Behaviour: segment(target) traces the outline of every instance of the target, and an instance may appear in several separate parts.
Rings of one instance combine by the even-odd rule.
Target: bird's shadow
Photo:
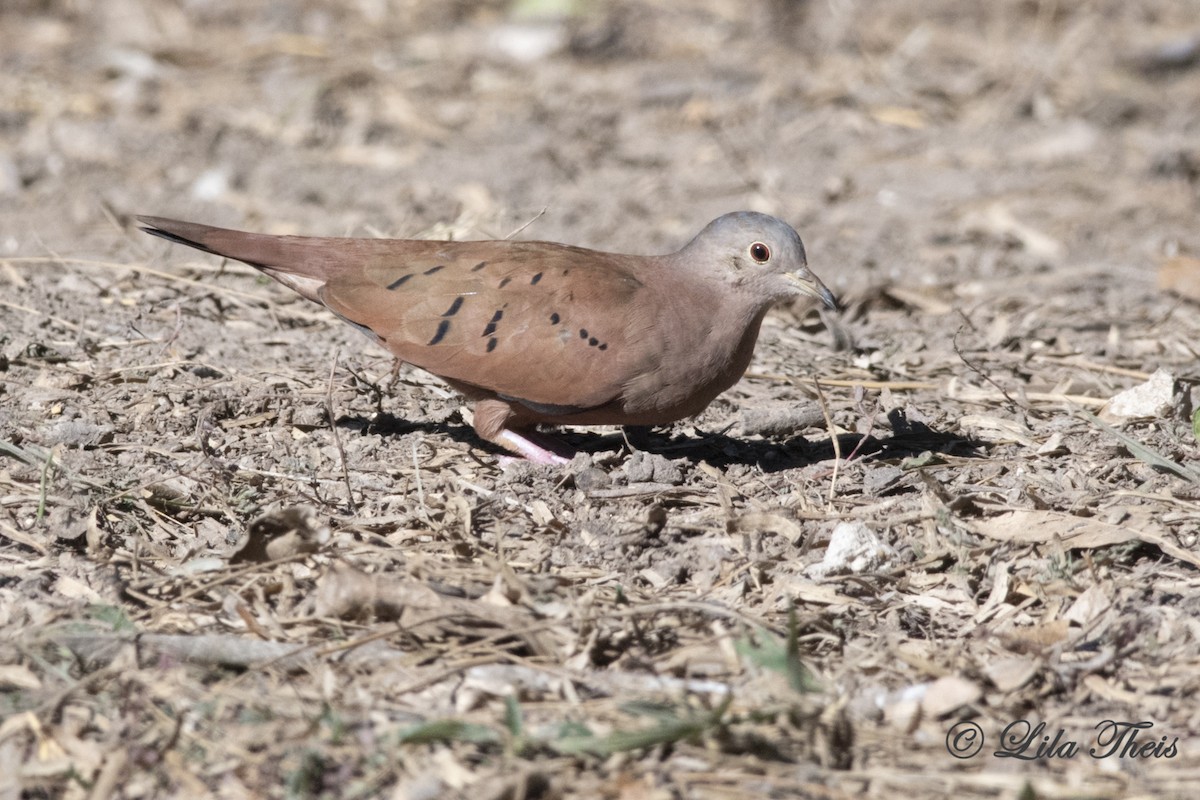
[[[891,435],[840,434],[837,438],[837,447],[826,433],[766,438],[742,438],[729,436],[724,432],[706,432],[696,429],[697,436],[689,436],[666,429],[626,428],[626,437],[633,447],[670,458],[683,458],[694,463],[701,461],[723,468],[737,464],[754,466],[768,473],[782,471],[853,455],[855,459],[900,460],[929,452],[968,458],[977,457],[985,443],[955,434],[936,430],[921,422],[908,419],[904,412],[898,409],[887,414]]]
[[[737,464],[755,466],[766,472],[779,472],[854,454],[856,459],[871,458],[881,460],[903,459],[930,452],[969,458],[978,457],[984,443],[955,434],[936,430],[921,422],[908,419],[899,409],[887,413],[891,435],[840,434],[836,447],[826,434],[763,438],[737,438],[722,432],[706,432],[696,428],[696,435],[688,435],[672,429],[629,426],[617,433],[598,433],[569,430],[555,431],[553,436],[574,449],[591,453],[605,452],[623,447],[658,454],[672,460],[680,459],[695,463],[703,461],[722,468]],[[347,415],[337,419],[337,426],[364,434],[401,435],[418,431],[444,437],[498,455],[508,455],[502,449],[481,439],[470,426],[452,416],[444,421],[411,421],[383,412],[368,417]]]

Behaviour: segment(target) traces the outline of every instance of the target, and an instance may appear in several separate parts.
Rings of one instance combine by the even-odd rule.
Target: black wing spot
[[[434,274],[444,269],[444,265],[439,265],[431,268],[423,272],[423,275],[429,276]]]
[[[530,285],[536,285],[541,279],[543,275],[543,272],[538,272],[531,278]]]
[[[481,335],[484,336],[490,336],[496,332],[497,324],[503,317],[503,311],[498,308]]]
[[[557,325],[560,321],[560,316],[556,311],[550,315],[550,320],[551,324]]]
[[[386,290],[395,290],[401,286],[413,277],[413,273],[410,273],[402,276],[386,286]]]
[[[490,353],[497,347],[498,341],[496,337],[490,337],[486,346],[486,351]]]
[[[599,344],[599,340],[595,337],[591,337],[588,341],[589,346],[596,346]]]
[[[460,296],[455,298],[455,299],[450,306],[441,316],[446,317],[450,317],[456,314],[460,309],[464,301],[463,297]]]
[[[435,334],[432,339],[428,342],[429,346],[437,345],[443,339],[451,326],[449,319],[443,319],[438,326]]]
[[[601,351],[607,350],[608,346],[607,343],[604,343],[599,345],[598,349]]]
[[[589,334],[587,330],[585,329],[580,329],[579,334],[580,332],[580,338],[585,340],[588,339]]]
[[[511,281],[511,277],[506,277],[501,280],[499,284],[499,288],[503,288],[505,286]]]
[[[477,272],[483,269],[487,266],[488,261],[482,261],[477,264],[470,270],[473,272]]]

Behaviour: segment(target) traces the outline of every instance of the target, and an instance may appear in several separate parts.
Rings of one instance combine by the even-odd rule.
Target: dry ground
[[[953,797],[1185,797],[1200,778],[1200,450],[1191,419],[1200,335],[1200,68],[1195,4],[1162,0],[623,2],[5,0],[0,15],[0,797],[349,796],[512,798]],[[772,212],[798,225],[816,270],[847,304],[838,317],[785,307],[768,317],[750,375],[699,418],[660,431],[572,431],[584,454],[567,469],[501,467],[463,422],[460,401],[424,374],[401,368],[350,329],[245,269],[135,233],[130,214],[161,214],[273,232],[501,238],[535,218],[519,235],[639,253],[677,248],[714,215],[742,207]],[[1163,368],[1168,397],[1132,421],[1088,416]],[[1146,753],[1091,757],[1103,721],[1149,722]],[[996,757],[1002,728],[1045,722],[1024,759]],[[987,742],[973,759],[948,753],[947,732],[975,722]],[[847,532],[863,546],[828,569],[814,568]]]

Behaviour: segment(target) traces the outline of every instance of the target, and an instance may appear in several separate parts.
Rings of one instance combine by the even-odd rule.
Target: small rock
[[[675,463],[661,455],[637,451],[630,458],[623,469],[627,482],[631,484],[652,482],[673,485],[679,485],[683,479],[682,471]]]
[[[608,488],[611,484],[611,478],[608,473],[603,470],[593,466],[589,466],[575,475],[574,479],[576,487],[581,490],[587,492],[599,489]]]
[[[489,44],[493,50],[515,61],[529,63],[541,60],[560,50],[567,42],[566,30],[561,23],[551,22],[521,24],[517,23],[500,26],[494,30],[489,40]]]
[[[1111,398],[1108,403],[1102,410],[1100,416],[1107,419],[1162,418],[1170,417],[1174,406],[1174,398],[1176,391],[1176,380],[1170,372],[1160,368],[1144,383],[1121,392]]]
[[[228,172],[219,168],[212,168],[201,174],[194,182],[191,188],[191,196],[197,200],[214,201],[227,193],[230,184]]]
[[[812,577],[824,577],[838,574],[861,573],[875,570],[886,564],[893,554],[890,547],[885,544],[861,522],[841,522],[833,530],[823,561],[808,567],[805,572]]]
[[[982,694],[981,686],[972,681],[957,675],[946,675],[929,684],[921,700],[922,716],[927,719],[936,719],[941,718],[965,706],[969,706],[977,701]]]

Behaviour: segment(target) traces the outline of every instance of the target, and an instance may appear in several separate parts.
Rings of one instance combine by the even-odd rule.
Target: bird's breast
[[[646,424],[666,423],[697,414],[719,395],[738,381],[750,364],[765,310],[731,308],[728,298],[711,297],[707,308],[691,304],[673,313],[665,307],[660,309],[661,317],[654,334],[659,340],[654,361],[644,373],[636,376],[627,384],[622,400],[627,413],[655,418]]]

